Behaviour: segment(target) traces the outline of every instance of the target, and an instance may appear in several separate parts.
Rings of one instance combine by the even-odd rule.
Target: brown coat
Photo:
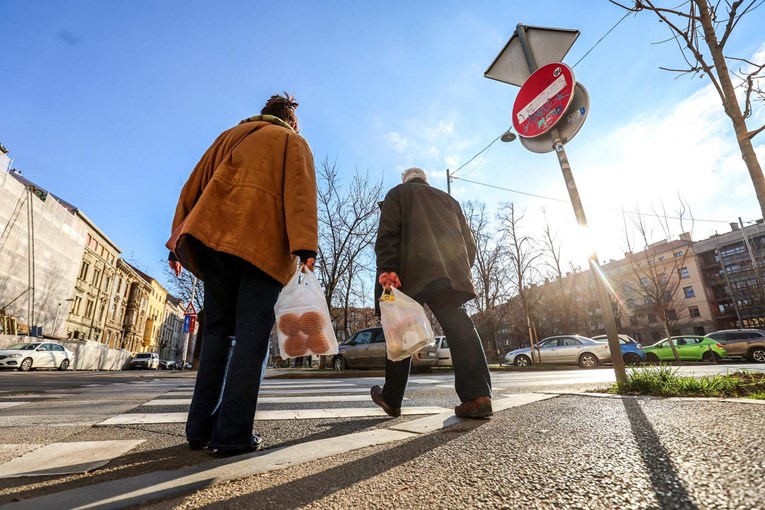
[[[222,133],[205,153],[192,172],[181,192],[172,226],[173,235],[168,244],[185,268],[203,278],[196,262],[195,243],[190,236],[212,249],[237,256],[251,263],[284,285],[294,273],[297,262],[292,253],[302,250],[318,252],[317,190],[313,157],[307,142],[286,124],[273,117],[263,115],[262,119],[243,123]]]

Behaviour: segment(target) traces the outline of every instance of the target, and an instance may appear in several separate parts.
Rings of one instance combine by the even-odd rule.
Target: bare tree
[[[346,336],[350,331],[350,310],[355,298],[364,301],[359,289],[365,289],[365,281],[374,279],[374,254],[372,249],[378,227],[379,209],[378,203],[382,194],[382,182],[371,182],[368,175],[360,175],[357,170],[347,187],[343,186],[336,163],[330,164],[326,158],[317,170],[319,178],[318,189],[319,249],[317,264],[318,277],[324,288],[325,296],[329,309],[339,308],[337,328]]]
[[[532,237],[523,233],[523,213],[517,213],[512,202],[501,203],[498,215],[503,241],[507,245],[509,261],[509,265],[513,274],[511,282],[520,301],[526,319],[530,344],[532,348],[532,357],[536,342],[535,327],[532,319],[538,300],[538,295],[536,283],[538,279],[536,264],[542,254],[537,246],[537,241]]]
[[[468,201],[462,207],[476,244],[476,259],[472,270],[477,296],[469,305],[475,311],[477,328],[487,351],[493,351],[499,356],[497,333],[506,318],[508,307],[500,305],[507,302],[510,296],[510,279],[513,275],[509,270],[507,252],[499,241],[499,235],[492,225],[484,203]]]
[[[576,304],[576,295],[574,288],[577,278],[566,278],[562,266],[561,243],[557,238],[557,234],[551,228],[545,211],[543,210],[545,221],[541,248],[547,270],[546,279],[553,283],[554,292],[548,292],[546,298],[546,315],[549,323],[555,325],[553,333],[559,333],[570,334],[577,326],[576,314],[572,313]]]
[[[752,138],[765,129],[765,125],[750,131],[745,120],[753,114],[753,100],[765,100],[765,93],[759,84],[764,76],[765,62],[750,62],[745,58],[726,55],[725,48],[741,18],[751,13],[762,4],[761,0],[714,2],[707,0],[691,0],[679,4],[675,1],[671,7],[664,7],[651,0],[635,0],[630,7],[614,0],[609,1],[632,12],[651,11],[668,27],[672,35],[671,40],[678,45],[686,66],[679,69],[661,68],[670,71],[686,74],[706,76],[711,82],[721,99],[724,111],[733,125],[742,157],[749,172],[763,216],[765,218],[765,178],[751,142]],[[743,109],[737,95],[737,88],[743,89]],[[741,67],[731,72],[729,67],[729,61]],[[734,86],[734,79],[740,82]]]
[[[629,253],[627,257],[633,277],[622,283],[622,290],[626,298],[633,301],[636,310],[643,310],[654,315],[661,322],[667,338],[671,339],[673,327],[677,320],[677,308],[686,298],[679,290],[686,275],[686,261],[692,246],[692,216],[686,203],[680,198],[680,205],[677,212],[678,222],[681,232],[678,239],[674,240],[668,214],[662,205],[661,212],[653,211],[664,240],[653,243],[649,242],[653,234],[643,215],[639,214],[633,217],[632,223],[637,233],[638,240],[644,247],[640,252],[635,252],[635,242],[630,234],[625,230]],[[675,344],[671,340],[669,343],[676,360],[680,360]],[[691,228],[686,232],[684,225],[686,218],[691,220]]]
[[[202,310],[204,302],[204,287],[203,282],[197,279],[189,270],[183,270],[180,276],[176,276],[172,269],[168,265],[163,259],[162,264],[165,280],[168,284],[172,295],[181,299],[182,303],[188,304],[192,296],[192,288],[194,288],[193,295],[194,306],[198,312]]]

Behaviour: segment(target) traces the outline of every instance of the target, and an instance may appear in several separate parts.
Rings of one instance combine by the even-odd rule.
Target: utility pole
[[[451,194],[451,180],[450,169],[447,168],[446,170],[447,182],[447,192],[450,196]]]

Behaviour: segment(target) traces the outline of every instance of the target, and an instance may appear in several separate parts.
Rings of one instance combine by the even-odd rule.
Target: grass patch
[[[631,369],[628,374],[628,380],[624,383],[615,383],[607,392],[615,394],[638,395],[648,395],[670,397],[709,397],[732,398],[740,397],[765,400],[765,374],[740,371],[724,375],[707,376],[699,378],[677,375],[678,369],[664,364],[641,369]]]

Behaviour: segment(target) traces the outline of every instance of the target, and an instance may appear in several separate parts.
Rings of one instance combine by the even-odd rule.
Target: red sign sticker
[[[551,63],[540,68],[531,75],[524,83],[519,92],[514,103],[512,115],[513,125],[518,134],[523,137],[530,138],[540,136],[554,127],[556,123],[562,119],[563,115],[573,98],[573,93],[575,85],[573,70],[563,63]]]

